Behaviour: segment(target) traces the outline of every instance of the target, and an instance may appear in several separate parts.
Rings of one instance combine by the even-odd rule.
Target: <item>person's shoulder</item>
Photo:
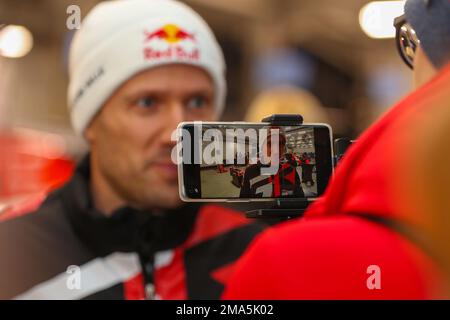
[[[20,257],[26,259],[28,253],[32,251],[36,254],[45,251],[45,247],[50,248],[63,248],[64,243],[71,243],[75,237],[66,212],[67,209],[60,194],[59,190],[56,190],[43,201],[38,208],[32,211],[8,218],[0,222],[0,256],[10,256],[14,258]],[[20,248],[20,252],[15,249]]]
[[[353,271],[364,266],[368,267],[377,260],[379,265],[383,265],[396,272],[404,267],[404,272],[412,272],[415,263],[428,263],[426,257],[419,247],[393,230],[368,220],[362,217],[350,216],[335,216],[337,217],[312,218],[284,223],[268,229],[259,235],[253,245],[253,255],[256,260],[263,260],[278,261],[272,266],[276,269],[287,264],[293,264],[306,275],[313,271],[308,266],[332,272],[333,266],[336,262],[344,263],[349,272]]]
[[[269,243],[273,246],[284,244],[295,250],[310,250],[310,248],[316,249],[323,246],[328,249],[331,247],[342,247],[344,251],[351,247],[359,245],[358,239],[364,240],[365,245],[379,245],[384,243],[379,241],[380,237],[398,239],[394,231],[373,222],[363,216],[351,215],[335,215],[337,216],[317,217],[306,217],[296,220],[286,222],[275,226],[266,231],[261,237],[260,241]],[[308,248],[300,244],[310,240]],[[375,241],[372,239],[379,239]]]
[[[392,231],[362,218],[349,216],[314,218],[288,222],[269,229],[258,236],[241,262],[235,277],[232,281],[233,285],[227,298],[258,298],[305,299],[328,298],[335,299],[362,298],[423,298],[425,294],[426,278],[427,274],[425,269],[421,269],[421,261],[424,257],[415,246]],[[368,291],[366,284],[373,266],[381,266],[383,274],[384,289],[382,292]],[[258,285],[260,278],[267,274],[275,275],[267,280],[264,287]],[[247,294],[241,295],[238,290],[243,290]]]
[[[316,252],[320,252],[323,259],[337,257],[350,263],[370,262],[377,258],[381,261],[394,267],[393,261],[400,265],[411,259],[426,257],[418,252],[422,250],[414,243],[394,230],[362,216],[352,215],[343,215],[341,216],[315,217],[281,224],[264,232],[259,239],[260,245],[265,250],[273,250],[281,258],[292,256],[302,259],[316,255]]]
[[[60,190],[57,190],[52,193],[39,199],[33,199],[34,203],[29,205],[25,204],[17,211],[13,210],[7,213],[0,221],[0,238],[4,231],[11,231],[17,228],[27,228],[26,225],[37,227],[50,227],[52,221],[64,219],[64,217],[61,213],[64,209],[62,200],[60,194]]]
[[[84,260],[83,247],[75,235],[67,218],[62,200],[57,192],[48,197],[37,210],[0,222],[0,258],[2,262],[0,266],[0,299],[11,298],[25,291],[38,284],[51,278],[64,271],[68,265]]]
[[[260,174],[260,170],[262,165],[259,163],[255,163],[257,164],[252,164],[248,165],[245,169],[245,173],[248,174],[252,172],[253,172],[259,175]]]

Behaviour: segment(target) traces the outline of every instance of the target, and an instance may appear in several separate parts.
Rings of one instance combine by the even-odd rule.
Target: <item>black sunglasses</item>
[[[413,70],[413,63],[417,47],[419,46],[420,42],[414,30],[411,26],[406,20],[405,14],[394,19],[394,25],[396,29],[396,44],[400,55],[406,64]]]

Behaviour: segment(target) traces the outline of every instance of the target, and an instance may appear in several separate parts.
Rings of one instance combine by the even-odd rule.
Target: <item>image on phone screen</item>
[[[330,133],[329,127],[325,125],[274,126],[263,124],[208,123],[196,128],[194,124],[186,124],[184,128],[193,133],[194,129],[201,131],[191,147],[193,153],[197,153],[202,163],[182,165],[183,188],[185,197],[196,199],[255,199],[292,198],[316,198],[322,193],[332,172],[332,156]],[[215,129],[214,137],[205,138],[209,129]],[[274,129],[278,132],[276,140],[271,133]],[[210,161],[204,161],[208,155]]]

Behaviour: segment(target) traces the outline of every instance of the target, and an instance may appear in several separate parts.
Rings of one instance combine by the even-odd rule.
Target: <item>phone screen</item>
[[[185,123],[180,127],[185,133],[181,143],[183,148],[183,161],[179,164],[180,194],[184,200],[197,199],[197,200],[260,199],[293,198],[312,199],[321,195],[325,189],[333,170],[333,164],[331,138],[331,129],[326,124],[305,124],[297,126],[272,126],[266,123],[218,123]]]

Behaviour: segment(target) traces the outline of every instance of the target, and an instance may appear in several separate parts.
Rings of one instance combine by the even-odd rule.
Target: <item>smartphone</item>
[[[326,124],[307,124],[288,126],[274,126],[268,123],[228,122],[183,122],[178,125],[177,144],[179,191],[182,200],[188,202],[235,202],[270,201],[281,198],[292,198],[311,201],[322,195],[333,173],[332,128]]]

